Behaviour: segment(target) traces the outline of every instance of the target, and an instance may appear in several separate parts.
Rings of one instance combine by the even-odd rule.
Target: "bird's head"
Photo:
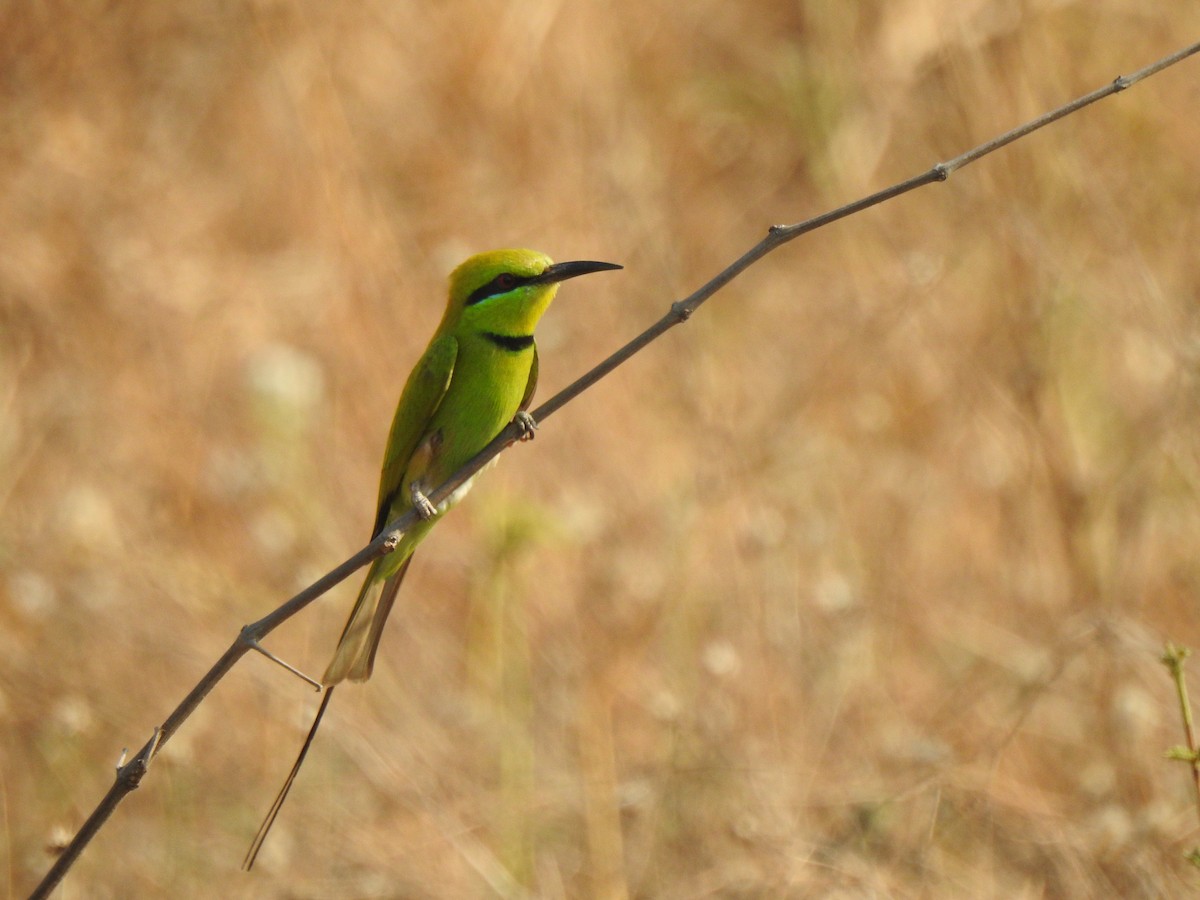
[[[488,252],[472,256],[456,268],[451,275],[447,317],[501,334],[532,335],[538,321],[553,299],[560,282],[583,274],[623,268],[617,264],[589,261],[555,263],[545,254],[525,249],[507,249]]]

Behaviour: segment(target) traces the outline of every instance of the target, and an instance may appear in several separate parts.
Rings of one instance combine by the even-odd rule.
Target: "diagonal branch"
[[[1200,51],[1200,41],[1060,107],[911,178],[847,205],[795,224],[770,226],[766,236],[688,297],[673,303],[662,318],[532,412],[536,421],[544,421],[670,329],[688,319],[708,299],[768,253],[802,235],[933,182],[944,181],[957,170],[1084,107],[1120,91]],[[417,521],[416,512],[409,512],[394,521],[366,547],[259,621],[244,627],[232,644],[164,722],[132,761],[119,767],[113,785],[31,895],[34,899],[48,896],[124,797],[137,788],[153,758],[232,666],[262,638],[360,568],[394,549],[402,534]],[[505,428],[492,442],[428,497],[435,506],[521,437],[523,429],[514,423]]]

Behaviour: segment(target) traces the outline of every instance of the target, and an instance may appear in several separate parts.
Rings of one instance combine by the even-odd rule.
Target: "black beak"
[[[559,282],[582,275],[601,271],[623,269],[621,265],[604,262],[592,261],[572,261],[552,264],[542,273],[525,283],[546,284]]]

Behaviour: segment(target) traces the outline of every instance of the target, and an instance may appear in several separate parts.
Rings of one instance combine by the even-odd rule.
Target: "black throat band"
[[[534,335],[506,335],[485,331],[481,333],[484,338],[503,350],[511,352],[519,352],[531,348],[534,344]]]

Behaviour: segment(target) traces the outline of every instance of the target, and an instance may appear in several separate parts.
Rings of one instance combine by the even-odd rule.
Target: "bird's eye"
[[[507,293],[526,283],[528,280],[510,272],[502,272],[470,293],[464,301],[464,306],[470,306],[485,301],[490,298]]]

